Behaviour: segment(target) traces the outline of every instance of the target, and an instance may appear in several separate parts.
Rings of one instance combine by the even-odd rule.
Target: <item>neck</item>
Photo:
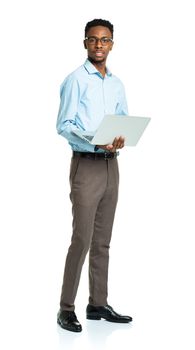
[[[98,62],[94,60],[89,57],[88,58],[89,60],[96,68],[102,75],[103,76],[105,76],[106,72],[106,61]]]

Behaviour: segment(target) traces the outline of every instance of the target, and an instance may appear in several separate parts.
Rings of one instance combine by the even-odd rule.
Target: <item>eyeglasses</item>
[[[85,40],[87,40],[89,44],[89,45],[93,45],[100,41],[102,45],[103,46],[107,46],[108,44],[113,42],[113,40],[114,39],[105,37],[99,38],[93,36],[89,36],[91,37],[86,37]]]

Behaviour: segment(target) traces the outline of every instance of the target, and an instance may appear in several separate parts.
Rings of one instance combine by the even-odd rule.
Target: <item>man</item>
[[[115,312],[107,302],[107,288],[109,248],[116,205],[117,201],[119,177],[117,159],[117,150],[124,147],[124,138],[120,136],[115,138],[112,144],[94,146],[76,136],[72,131],[76,128],[89,131],[96,130],[105,114],[113,114],[124,115],[128,114],[124,89],[121,81],[106,68],[106,59],[113,46],[113,26],[108,20],[96,19],[86,24],[84,46],[87,51],[88,57],[84,64],[68,76],[64,81],[61,87],[61,100],[57,123],[57,131],[68,140],[73,152],[70,171],[70,184],[71,188],[70,197],[72,202],[73,224],[73,231],[71,243],[66,259],[59,311],[57,321],[62,328],[79,333],[83,329],[76,316],[74,304],[82,268],[87,253],[89,250],[89,303],[86,310],[87,319],[94,320],[106,319],[107,321],[125,323],[131,322],[132,318],[128,316],[123,316]]]

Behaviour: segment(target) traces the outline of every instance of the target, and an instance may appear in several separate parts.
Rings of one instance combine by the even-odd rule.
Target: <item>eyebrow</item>
[[[105,35],[101,37],[101,38],[94,35],[88,35],[90,36],[86,36],[86,38],[92,38],[101,39],[106,38],[111,39],[113,38]]]

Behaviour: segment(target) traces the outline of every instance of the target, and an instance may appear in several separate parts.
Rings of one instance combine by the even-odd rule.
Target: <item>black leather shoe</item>
[[[104,306],[95,306],[88,304],[86,311],[87,315],[87,319],[94,320],[99,320],[102,318],[103,318],[108,321],[112,322],[121,323],[128,323],[132,321],[133,320],[132,317],[128,316],[124,316],[119,314],[114,311],[112,307],[108,305]]]
[[[77,319],[75,312],[73,311],[59,310],[58,314],[57,315],[57,323],[64,329],[74,332],[80,332],[82,331],[82,327],[78,320]]]

